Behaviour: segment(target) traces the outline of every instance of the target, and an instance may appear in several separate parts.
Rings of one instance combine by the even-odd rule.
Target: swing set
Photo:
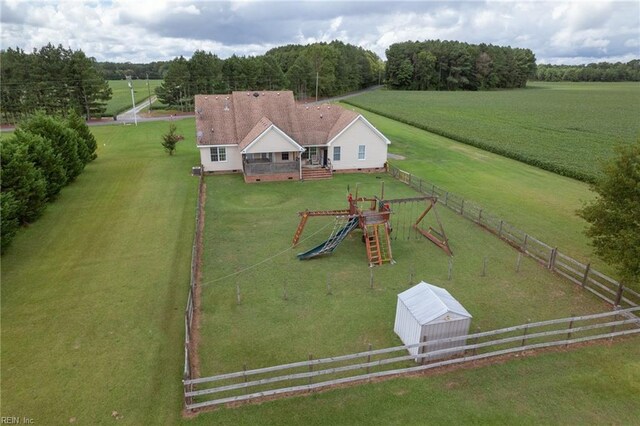
[[[384,181],[381,190],[381,196],[372,198],[358,197],[358,186],[354,197],[348,192],[348,208],[340,210],[327,210],[311,211],[307,210],[298,213],[301,219],[293,238],[292,244],[296,247],[303,232],[309,217],[328,216],[335,217],[334,227],[328,239],[309,250],[297,255],[300,260],[304,260],[331,253],[355,228],[360,228],[363,233],[362,239],[365,244],[367,256],[370,266],[394,263],[391,246],[392,239],[397,240],[401,229],[403,240],[407,234],[407,239],[411,239],[412,229],[415,236],[420,235],[428,239],[450,256],[453,256],[443,227],[436,210],[437,197],[429,196],[384,200]],[[405,223],[410,210],[421,209],[425,202],[426,206],[415,221],[411,219],[411,224],[407,233]],[[433,211],[438,226],[437,230],[430,226],[426,229],[423,221],[430,211]],[[405,213],[392,219],[392,206]],[[392,238],[391,234],[394,229],[394,221],[396,230]]]

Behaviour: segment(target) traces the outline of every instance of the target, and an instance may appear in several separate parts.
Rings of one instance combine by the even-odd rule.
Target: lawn
[[[107,126],[91,128],[98,140],[98,159],[89,164],[77,181],[63,189],[59,199],[48,206],[43,217],[18,234],[8,252],[2,258],[1,316],[2,416],[31,417],[34,424],[91,424],[112,423],[122,415],[121,423],[134,424],[175,423],[180,416],[180,403],[183,328],[181,323],[190,275],[190,251],[193,235],[197,180],[189,175],[190,167],[198,162],[192,120],[175,121],[186,140],[178,146],[176,155],[172,157],[163,152],[160,142],[168,123],[144,123],[137,126]]]
[[[576,211],[593,198],[594,194],[588,184],[550,172],[427,132],[405,124],[362,110],[357,110],[392,141],[388,152],[403,156],[405,160],[390,160],[392,164],[443,188],[471,200],[515,226],[585,263],[591,262],[597,269],[608,274],[614,274],[614,270],[594,256],[588,239],[584,234],[586,222],[577,216]]]
[[[330,256],[301,262],[294,255],[323,242],[333,229],[334,218],[311,218],[302,237],[308,239],[294,249],[287,251],[299,220],[298,211],[346,208],[346,188],[359,185],[359,195],[379,195],[381,181],[385,179],[385,198],[417,197],[413,190],[387,175],[336,175],[330,182],[323,181],[296,183],[292,182],[246,185],[239,175],[207,177],[207,192],[200,357],[202,375],[209,375],[240,370],[245,362],[250,369],[302,360],[311,352],[315,357],[326,357],[365,350],[369,342],[378,348],[402,344],[393,331],[397,294],[408,288],[410,273],[414,271],[416,279],[447,288],[474,316],[472,329],[489,330],[523,323],[605,310],[607,306],[579,288],[560,279],[529,259],[524,259],[519,274],[515,270],[517,252],[474,224],[441,207],[438,211],[454,252],[452,280],[448,280],[448,256],[430,242],[409,232],[409,226],[425,208],[394,206],[392,243],[396,264],[374,268],[374,290],[370,289],[370,270],[359,230],[353,232]],[[481,276],[484,257],[488,260],[487,275]],[[327,296],[327,279],[331,284],[332,294]],[[237,304],[237,286],[241,292],[241,304]]]
[[[132,108],[131,92],[126,80],[110,80],[109,83],[113,93],[111,100],[107,104],[107,109],[104,115],[111,116],[115,115]],[[159,86],[163,80],[149,80],[149,86],[147,86],[147,80],[132,80],[134,91],[135,100],[137,104],[149,98],[149,90],[152,96],[155,94],[154,89]]]
[[[454,371],[427,378],[405,378],[232,409],[225,408],[190,419],[181,418],[183,347],[183,315],[188,284],[196,189],[197,182],[187,172],[197,162],[193,120],[177,120],[178,129],[186,138],[173,158],[166,155],[160,148],[160,136],[167,131],[167,123],[144,123],[137,126],[92,127],[99,141],[99,158],[47,208],[44,217],[17,236],[9,252],[2,256],[1,319],[1,416],[30,416],[36,424],[301,424],[481,423],[498,424],[633,424],[640,415],[637,396],[640,392],[640,348],[637,338],[532,357],[475,369]],[[236,305],[234,282],[221,293],[227,306],[210,294],[205,316],[223,308],[237,319],[252,308],[259,314],[252,322],[258,339],[272,323],[294,329],[280,320],[306,299],[323,303],[311,315],[334,305],[338,314],[354,301],[382,308],[380,314],[369,313],[371,320],[384,322],[378,341],[375,330],[354,343],[351,338],[360,330],[349,323],[344,333],[335,325],[344,318],[322,319],[314,329],[340,354],[370,342],[380,346],[390,338],[387,300],[406,287],[411,266],[415,267],[416,277],[429,273],[470,307],[482,327],[490,327],[496,321],[486,315],[493,293],[482,294],[486,286],[504,287],[504,274],[514,267],[516,252],[439,208],[456,256],[452,282],[446,281],[447,257],[425,240],[395,241],[397,265],[376,269],[374,291],[369,290],[368,270],[362,245],[357,238],[342,244],[332,257],[307,263],[295,260],[296,249],[272,260],[274,267],[290,264],[296,267],[276,278],[252,269],[253,283],[242,285],[242,305]],[[283,183],[264,185],[238,185],[239,176],[212,177],[208,191],[218,190],[221,198],[209,197],[206,208],[239,214],[246,220],[227,232],[210,234],[224,240],[209,253],[230,259],[230,265],[248,266],[287,247],[298,220],[296,210],[336,205],[342,208],[350,176],[344,175],[325,187],[326,183]],[[318,262],[327,260],[341,268],[353,268],[358,280],[339,286],[340,275],[330,274],[333,296],[325,296],[326,276],[306,278],[300,268],[317,269]],[[288,211],[269,223],[273,228],[255,255],[242,256],[243,247],[230,244],[242,234],[254,246],[256,235],[266,235],[256,222],[262,208],[270,218],[283,209]],[[466,264],[461,257],[469,245],[491,248],[487,277],[481,278],[477,257]],[[455,173],[435,167],[441,185],[464,189],[474,173]],[[487,207],[495,211],[516,210],[518,196],[499,191]],[[477,170],[487,165],[486,153],[471,151],[456,159],[465,170]],[[300,249],[310,246],[330,228],[321,220],[310,222]],[[531,302],[518,311],[504,303],[508,321],[538,317],[538,308]],[[572,304],[584,298],[566,283],[551,288],[567,293],[559,312],[574,311]],[[312,187],[316,196],[302,207],[287,198],[291,191]],[[436,150],[424,170],[450,160],[456,144]],[[555,210],[539,209],[521,217],[524,224],[540,222],[555,215]],[[515,162],[495,168],[497,173],[530,175],[532,170]],[[364,176],[361,191],[378,194],[379,180]],[[207,214],[207,227],[229,228],[216,215]],[[246,360],[244,355],[237,361],[226,361],[221,368],[206,360],[212,370],[234,367]],[[386,176],[387,191],[408,194],[408,187],[394,185]],[[466,275],[477,280],[476,288],[464,288],[461,281]],[[564,232],[565,222],[550,222],[549,232]],[[550,288],[543,275],[536,278],[541,293]],[[523,276],[541,269],[523,261]],[[309,352],[291,337],[292,348],[306,356]],[[286,277],[289,301],[282,300],[282,281]],[[406,261],[415,250],[421,256],[414,266]],[[215,292],[219,281],[206,283],[203,290]],[[539,315],[550,315],[557,307],[542,307]],[[228,319],[215,326],[227,334]],[[351,347],[336,347],[335,341],[347,341]],[[260,307],[274,310],[268,319]],[[402,144],[394,138],[393,151]],[[318,348],[327,346],[320,342],[310,342]],[[382,283],[395,281],[398,288]]]
[[[571,177],[589,181],[598,176],[601,162],[611,157],[614,145],[634,142],[640,135],[640,83],[530,83],[526,89],[470,92],[404,91],[373,91],[348,99],[347,103],[408,123],[444,136]]]

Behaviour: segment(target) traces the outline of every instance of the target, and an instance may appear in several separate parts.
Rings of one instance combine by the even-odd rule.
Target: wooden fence
[[[192,330],[194,318],[195,299],[197,282],[199,274],[199,268],[201,232],[201,223],[202,217],[201,213],[204,206],[202,202],[204,195],[204,179],[203,174],[199,174],[198,195],[196,203],[195,226],[194,237],[192,247],[191,271],[189,292],[184,317],[185,330],[184,351],[184,361],[183,380],[188,380],[193,379],[194,373],[192,366],[193,349],[192,348]]]
[[[395,178],[405,183],[423,194],[437,197],[440,203],[457,213],[483,227],[525,254],[535,259],[546,267],[594,294],[611,305],[623,307],[634,307],[640,305],[640,294],[619,282],[592,268],[589,263],[585,264],[558,250],[558,248],[546,243],[500,219],[476,204],[460,196],[439,187],[394,166],[390,165],[388,171]]]
[[[327,358],[315,359],[310,355],[309,360],[262,368],[247,370],[207,377],[183,380],[186,410],[195,410],[217,405],[293,394],[350,383],[364,382],[373,379],[417,372],[429,369],[501,356],[537,349],[563,346],[601,339],[607,339],[640,333],[640,319],[637,314],[640,306],[596,314],[544,321],[462,336],[376,350],[371,350],[371,344],[368,351]],[[428,348],[452,342],[460,342],[456,346],[432,351]],[[407,354],[409,348],[419,348],[418,355]],[[434,358],[446,358],[448,354],[462,354],[442,360],[428,361]]]

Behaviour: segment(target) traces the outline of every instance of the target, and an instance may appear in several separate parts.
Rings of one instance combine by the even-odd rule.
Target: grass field
[[[300,262],[295,255],[322,242],[333,230],[333,218],[311,218],[303,236],[310,239],[293,250],[286,252],[299,220],[298,211],[346,208],[346,188],[359,184],[359,195],[371,196],[379,194],[381,178],[385,178],[385,198],[416,197],[415,191],[385,175],[337,175],[329,182],[280,183],[248,185],[238,175],[207,178],[208,185],[205,230],[202,338],[200,348],[202,374],[208,375],[241,370],[244,362],[252,368],[302,360],[310,353],[319,358],[365,350],[368,342],[378,348],[402,344],[393,331],[397,293],[407,289],[410,271],[414,270],[416,279],[447,288],[475,316],[471,327],[486,330],[583,313],[596,313],[608,308],[604,304],[571,284],[565,282],[528,259],[519,273],[515,272],[516,252],[490,234],[444,208],[438,209],[454,253],[454,273],[451,281],[447,280],[448,256],[430,242],[409,232],[409,225],[425,208],[394,206],[394,239],[392,243],[396,264],[374,268],[374,291],[369,288],[369,268],[360,231],[354,231],[331,256]],[[489,260],[487,276],[481,277],[484,256]],[[236,305],[236,288],[241,287],[242,304]],[[327,297],[326,278],[332,282],[333,294]],[[245,269],[264,259],[271,260],[252,269]],[[282,298],[286,285],[288,301]]]
[[[108,126],[91,128],[98,140],[98,159],[89,164],[77,181],[63,189],[60,198],[49,206],[41,219],[18,234],[8,252],[2,258],[1,316],[2,322],[2,416],[32,417],[35,424],[79,424],[113,423],[115,410],[126,424],[175,423],[180,416],[180,377],[183,352],[180,344],[183,330],[181,320],[188,288],[197,181],[189,175],[190,167],[198,161],[194,140],[193,121],[175,121],[186,140],[177,146],[177,154],[171,158],[161,148],[161,134],[166,133],[168,123],[145,123],[138,126]]]
[[[109,116],[116,115],[124,111],[132,108],[131,92],[129,88],[126,80],[110,80],[109,83],[113,93],[112,98],[107,104],[107,108],[105,115]],[[132,80],[136,104],[148,98],[149,98],[149,89],[152,97],[155,94],[154,89],[162,84],[162,80],[149,80],[149,88],[147,86],[147,80]]]
[[[640,135],[640,83],[530,83],[526,89],[478,92],[390,91],[383,90],[371,92],[349,99],[348,103],[457,140],[568,176],[584,180],[591,180],[598,176],[601,161],[611,158],[613,145],[634,142]]]
[[[405,160],[390,160],[394,165],[426,180],[475,202],[513,225],[586,263],[591,262],[598,270],[613,275],[615,270],[593,255],[588,239],[584,234],[586,222],[577,216],[576,212],[584,203],[593,199],[594,195],[588,184],[534,167],[433,134],[363,110],[357,110],[392,141],[388,152],[404,156]]]
[[[33,417],[35,424],[314,424],[423,424],[426,418],[434,423],[477,424],[635,424],[639,418],[640,348],[636,339],[552,353],[476,369],[450,372],[427,378],[407,378],[204,414],[194,419],[181,418],[183,343],[183,315],[187,289],[197,181],[187,173],[199,161],[194,147],[194,120],[176,121],[186,140],[178,146],[177,157],[168,157],[160,147],[160,135],[167,131],[167,123],[145,123],[138,126],[109,126],[92,128],[99,141],[99,158],[48,207],[44,217],[17,236],[9,252],[2,256],[1,319],[1,415]],[[519,187],[526,193],[526,184],[541,185],[532,177],[543,172],[450,142],[424,138],[433,157],[421,167],[433,172],[443,186],[465,189],[476,172],[481,182],[492,182],[478,170],[487,167],[502,176],[534,175]],[[395,293],[395,289],[377,285],[373,293],[368,288],[368,271],[361,244],[357,239],[352,251],[341,245],[333,259],[365,271],[361,282],[344,289],[333,283],[334,299],[324,296],[324,288],[297,289],[305,277],[296,270],[287,278],[290,302],[283,302],[278,279],[261,290],[262,276],[254,271],[255,293],[243,286],[243,304],[237,307],[236,317],[259,303],[255,298],[264,295],[272,308],[278,299],[286,310],[306,295],[326,303],[357,297],[359,303]],[[277,194],[307,186],[291,182],[271,185],[270,198],[259,192],[261,185],[245,185],[225,199],[208,198],[208,208],[234,209],[248,221],[227,234],[230,239],[242,231],[252,239],[254,210],[262,204],[269,215],[281,205],[296,212],[298,208]],[[430,250],[423,262],[441,279],[447,275],[444,255],[424,241],[407,241],[407,248],[395,250],[399,261],[415,248]],[[275,247],[279,239],[290,241],[298,216],[282,216],[276,221],[283,234],[271,233],[256,258]],[[471,186],[492,201],[491,210],[517,212],[518,195],[503,190],[493,194]],[[346,175],[337,192],[318,190],[317,197],[304,208],[344,202]],[[527,227],[554,217],[555,209],[537,209],[519,218]],[[227,307],[210,304],[205,313],[235,309],[235,298],[225,293]],[[572,181],[545,173],[544,184],[554,189]],[[455,234],[470,225],[445,216],[446,229]],[[239,255],[240,249],[225,242],[214,250],[227,256]],[[501,256],[491,254],[487,278],[494,279]],[[408,281],[407,264],[400,262],[394,266],[399,282]],[[498,254],[506,252],[505,265],[512,268],[516,253],[497,245]],[[475,235],[468,244],[492,244],[496,237]],[[533,305],[507,315],[536,318]],[[562,234],[566,222],[551,221],[547,231]],[[436,165],[454,161],[466,173],[457,173]],[[452,284],[462,289],[457,272],[465,265],[456,260]],[[225,176],[218,183],[234,188],[237,177]],[[463,253],[459,235],[451,235],[454,251]],[[322,222],[311,223],[303,238],[324,226]],[[254,321],[257,337],[270,323]],[[477,275],[481,266],[472,261],[469,274]],[[216,225],[216,217],[208,214],[207,226]],[[362,190],[378,192],[378,182]],[[246,267],[254,262],[251,257],[239,260]],[[483,286],[470,290],[481,298]],[[274,323],[279,324],[280,312],[273,312]],[[548,189],[549,198],[565,205]],[[393,138],[392,151],[403,144]],[[524,264],[523,274],[536,265]],[[467,296],[454,292],[465,304]],[[474,308],[486,312],[488,305]],[[353,326],[344,333],[358,332]],[[578,299],[570,289],[570,300]],[[417,274],[424,266],[415,264]],[[297,268],[302,262],[291,260]]]

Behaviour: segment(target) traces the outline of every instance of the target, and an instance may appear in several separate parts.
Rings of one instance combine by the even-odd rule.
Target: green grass
[[[587,223],[576,215],[576,211],[593,198],[594,194],[587,184],[472,147],[363,110],[357,110],[392,141],[388,152],[404,156],[406,160],[391,160],[392,164],[443,188],[473,201],[492,213],[541,240],[586,263],[590,262],[603,273],[614,274],[613,269],[593,255],[588,238],[583,234]]]
[[[398,378],[388,381],[335,390],[309,396],[302,396],[233,409],[223,408],[211,413],[202,414],[191,424],[266,425],[297,424],[330,425],[419,425],[423,424],[560,425],[637,424],[640,412],[637,396],[640,392],[640,346],[636,338],[612,346],[600,345],[565,352],[544,354],[529,358],[513,359],[505,363],[423,377]]]
[[[611,157],[613,145],[634,142],[640,135],[640,84],[634,82],[626,83],[543,83],[529,83],[528,89],[478,92],[394,91],[374,91],[349,99],[348,103],[457,140],[564,175],[592,182],[599,174],[601,162]]]
[[[336,175],[330,182],[290,182],[246,185],[240,176],[219,176],[207,178],[208,185],[205,234],[202,337],[200,346],[201,372],[205,375],[241,370],[244,363],[253,368],[303,360],[310,352],[316,357],[325,357],[365,350],[368,342],[377,348],[402,344],[393,331],[397,294],[407,289],[410,271],[415,270],[415,278],[446,288],[475,316],[471,327],[486,330],[582,313],[594,313],[606,309],[604,303],[553,275],[528,258],[519,273],[515,272],[516,252],[493,236],[466,220],[443,208],[438,209],[455,255],[453,280],[447,281],[448,256],[426,239],[408,233],[409,226],[426,207],[395,208],[393,252],[397,264],[374,268],[374,290],[369,289],[369,269],[360,231],[354,231],[330,256],[301,262],[294,255],[323,242],[333,229],[333,218],[311,218],[302,237],[310,239],[276,257],[271,257],[287,249],[299,220],[298,211],[346,208],[345,192],[348,185],[352,188],[359,182],[359,194],[369,196],[379,194],[380,180],[375,175]],[[383,174],[385,181],[386,198],[416,197],[415,191]],[[481,277],[483,259],[487,255],[489,264],[487,276]],[[242,304],[236,304],[236,288],[240,285]],[[327,277],[331,282],[333,295],[326,296]],[[246,269],[264,259],[271,260],[251,269]],[[286,285],[288,300],[282,299]]]
[[[113,94],[111,99],[107,104],[106,116],[112,116],[132,108],[131,92],[129,88],[126,80],[110,80],[109,83]],[[132,80],[136,104],[141,102],[149,97],[149,91],[146,80]],[[155,94],[154,89],[162,84],[162,80],[149,80],[149,86],[152,97]]]
[[[80,424],[113,423],[112,412],[116,410],[127,424],[174,423],[180,416],[180,377],[182,369],[182,320],[190,274],[190,249],[193,236],[197,180],[189,175],[190,167],[198,161],[195,145],[193,120],[175,121],[186,140],[178,146],[176,155],[170,158],[160,146],[161,136],[167,129],[168,123],[145,123],[138,126],[105,126],[92,129],[98,140],[98,159],[89,164],[77,181],[63,189],[59,199],[50,205],[41,219],[18,234],[7,254],[2,256],[2,347],[2,415],[32,417],[35,424],[69,424],[72,417]]]
[[[1,416],[30,416],[36,424],[68,424],[73,417],[77,424],[132,424],[421,424],[425,422],[461,424],[634,424],[639,416],[640,348],[636,338],[612,345],[603,344],[422,378],[406,378],[231,409],[224,408],[189,420],[181,418],[183,343],[183,314],[187,291],[196,188],[196,180],[188,175],[189,168],[199,161],[194,146],[194,120],[178,120],[179,131],[187,137],[174,158],[160,150],[160,135],[166,132],[167,123],[147,123],[137,126],[112,126],[92,128],[99,141],[99,156],[71,186],[67,186],[38,222],[20,232],[8,254],[2,256],[1,319]],[[234,210],[247,221],[221,236],[228,239],[212,251],[247,267],[291,238],[298,216],[285,214],[275,221],[282,235],[274,231],[259,252],[246,258],[230,242],[242,231],[251,242],[259,228],[254,223],[256,207],[263,206],[269,216],[280,208],[299,210],[285,198],[293,190],[312,188],[317,196],[303,209],[343,204],[348,176],[336,178],[338,192],[320,182],[310,185],[291,182],[270,185],[266,195],[262,185],[236,185],[237,175],[212,178],[227,196],[208,199],[208,209]],[[307,295],[326,304],[312,311],[325,310],[329,303],[375,303],[383,297],[395,297],[396,289],[377,285],[375,291],[368,290],[368,271],[361,243],[356,239],[350,247],[343,244],[329,260],[356,270],[360,280],[343,288],[333,283],[334,296],[324,296],[324,283],[304,289],[307,278],[297,269],[317,266],[289,259],[297,268],[286,273],[291,303],[281,301],[280,279],[263,280],[259,271],[254,271],[254,289],[243,286],[243,304],[236,308],[234,292],[221,294],[229,306],[217,306],[215,299],[205,310],[207,315],[225,308],[238,318],[243,310],[280,303],[284,311]],[[400,286],[409,279],[405,259],[419,249],[425,265],[415,264],[417,274],[428,269],[440,279],[446,278],[446,257],[426,241],[411,241],[395,251],[399,264],[387,269]],[[445,161],[457,160],[463,169],[473,170],[487,164],[484,157],[475,152],[449,157],[457,150],[432,148],[435,156],[429,164],[449,186],[464,188],[474,175],[438,169],[438,155]],[[488,280],[497,278],[497,287],[505,284],[497,266],[513,267],[515,253],[500,244],[490,255]],[[466,251],[464,238],[471,225],[447,214],[440,208],[457,256]],[[452,292],[466,304],[471,296],[490,302],[491,294],[482,295],[487,279],[465,294],[457,274],[465,265],[456,259]],[[325,318],[310,330],[324,336],[358,332],[353,323],[345,333]],[[518,196],[494,194],[491,210],[511,209]],[[533,301],[521,313],[510,307],[509,318],[538,317]],[[496,238],[470,232],[469,244],[490,244]],[[261,315],[253,322],[256,338],[270,325]],[[565,310],[582,298],[568,285],[568,301],[562,302]],[[379,185],[361,177],[364,193],[377,193]],[[304,237],[324,226],[320,219],[310,223]],[[519,163],[496,167],[517,176]],[[209,213],[207,227],[227,225]],[[384,311],[378,316],[387,322],[384,333],[393,320]],[[480,265],[472,261],[469,274],[478,275]],[[523,265],[525,275],[538,268],[528,262]],[[550,230],[562,231],[564,224],[549,223]],[[553,212],[541,208],[531,213],[537,215],[549,215]],[[486,312],[489,305],[473,307],[476,312]],[[124,416],[119,421],[110,416],[114,410]],[[538,277],[542,292],[550,286]],[[482,316],[488,327],[496,320]],[[299,342],[291,341],[295,350],[301,351]],[[274,266],[289,263],[276,258]],[[342,354],[351,348],[332,348]],[[278,324],[279,312],[273,312],[274,322]],[[402,145],[394,139],[393,151]],[[374,340],[375,328],[367,340]]]

